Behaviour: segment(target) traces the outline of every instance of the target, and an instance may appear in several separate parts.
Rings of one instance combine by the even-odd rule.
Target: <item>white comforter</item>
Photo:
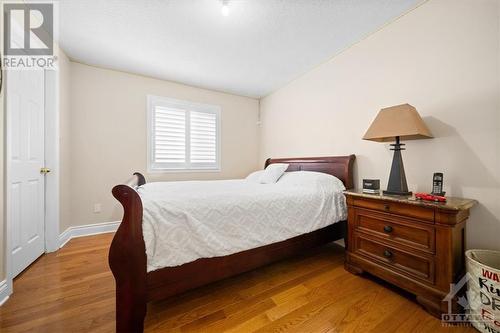
[[[343,183],[333,176],[311,172],[292,172],[284,174],[276,184],[259,184],[246,180],[163,182],[150,183],[138,188],[143,204],[143,234],[146,247],[148,272],[162,268],[181,265],[197,259],[227,255],[281,241],[316,230],[347,218]]]

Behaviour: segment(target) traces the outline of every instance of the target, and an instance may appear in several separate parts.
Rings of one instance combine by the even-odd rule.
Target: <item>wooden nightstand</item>
[[[419,201],[412,198],[364,194],[360,191],[346,191],[348,210],[348,241],[346,254],[345,269],[357,275],[365,271],[379,277],[416,295],[417,301],[430,313],[439,317],[448,311],[448,303],[442,300],[450,292],[450,283],[456,283],[464,275],[465,225],[471,207],[478,202],[470,199],[448,198],[448,203],[438,203]]]

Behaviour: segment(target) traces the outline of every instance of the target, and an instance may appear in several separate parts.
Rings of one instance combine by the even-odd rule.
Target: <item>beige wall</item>
[[[380,178],[384,187],[387,181],[392,155],[388,145],[360,140],[380,108],[408,102],[416,107],[436,138],[429,140],[409,141],[403,154],[408,182],[413,190],[430,191],[433,172],[444,171],[445,187],[450,195],[476,198],[480,204],[473,209],[467,233],[469,247],[500,248],[500,163],[499,2],[495,0],[431,0],[286,86],[261,100],[261,160],[267,157],[357,154],[357,183],[363,178]]]
[[[121,219],[122,209],[110,193],[113,186],[128,179],[134,171],[146,172],[146,95],[151,94],[222,106],[221,120],[222,130],[221,154],[222,158],[221,172],[191,173],[170,173],[146,175],[148,180],[220,179],[243,177],[257,168],[258,154],[258,128],[256,124],[258,113],[258,100],[188,86],[115,71],[102,69],[71,62],[71,121],[71,172],[69,176],[71,185],[71,220],[64,221],[64,226],[113,221]],[[99,215],[93,213],[95,203],[102,204],[102,211]]]

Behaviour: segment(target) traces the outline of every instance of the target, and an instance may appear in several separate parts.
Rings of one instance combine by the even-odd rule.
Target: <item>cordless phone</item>
[[[443,173],[434,173],[433,178],[432,192],[431,194],[435,195],[439,195],[444,196],[445,193],[443,191]]]

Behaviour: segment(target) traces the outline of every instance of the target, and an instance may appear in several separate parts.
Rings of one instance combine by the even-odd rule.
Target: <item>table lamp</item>
[[[404,140],[408,140],[432,138],[433,137],[417,111],[414,107],[408,104],[403,104],[381,109],[362,139],[381,142],[395,141],[395,144],[391,144],[394,153],[387,190],[382,193],[389,195],[401,195],[408,196],[412,194],[408,190],[401,152],[401,150],[405,150],[404,145],[399,141]]]

